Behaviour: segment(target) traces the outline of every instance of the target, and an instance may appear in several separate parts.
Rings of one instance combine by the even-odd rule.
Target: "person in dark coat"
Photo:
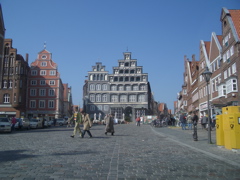
[[[182,113],[180,117],[180,119],[182,130],[186,130],[186,117],[184,113]]]
[[[105,135],[107,135],[107,133],[111,133],[113,136],[115,132],[114,129],[114,115],[109,114],[105,119],[106,126],[105,131]]]

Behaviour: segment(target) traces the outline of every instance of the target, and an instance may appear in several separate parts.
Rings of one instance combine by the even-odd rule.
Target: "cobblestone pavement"
[[[87,133],[83,139],[79,137],[71,138],[73,128],[59,127],[54,127],[25,131],[17,131],[11,134],[5,133],[0,133],[0,179],[25,180],[64,179],[68,180],[77,179],[110,180],[121,179],[142,180],[146,179],[153,180],[200,180],[204,179],[209,180],[235,180],[240,179],[240,160],[239,153],[235,153],[224,148],[219,148],[214,144],[207,144],[207,131],[199,129],[198,134],[200,140],[196,142],[192,140],[192,133],[189,129],[184,131],[179,128],[174,127],[154,128],[149,125],[142,125],[139,127],[133,124],[122,124],[114,126],[116,132],[114,136],[104,134],[104,125],[94,125],[91,129],[94,138],[89,138]],[[212,134],[213,142],[215,132],[213,130]]]

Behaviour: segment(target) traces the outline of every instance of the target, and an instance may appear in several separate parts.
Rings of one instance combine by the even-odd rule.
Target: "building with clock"
[[[148,80],[148,73],[143,73],[143,67],[137,65],[137,59],[131,59],[131,52],[123,52],[123,59],[118,60],[118,66],[113,67],[113,73],[111,74],[106,70],[104,65],[100,62],[98,62],[93,66],[91,71],[88,71],[88,78],[85,82],[83,89],[83,108],[89,113],[91,118],[103,119],[106,114],[111,113],[115,115],[118,120],[123,120],[129,119],[133,121],[136,117],[140,116],[144,116],[152,113],[152,108],[154,103],[153,97],[151,91],[150,84]]]

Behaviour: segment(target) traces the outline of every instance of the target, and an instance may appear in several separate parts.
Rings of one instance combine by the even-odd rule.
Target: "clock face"
[[[42,55],[42,59],[46,59],[47,58],[46,55]]]

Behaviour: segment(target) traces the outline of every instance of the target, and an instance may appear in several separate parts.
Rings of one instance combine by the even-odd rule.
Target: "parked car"
[[[61,126],[68,124],[67,123],[67,121],[65,119],[61,118],[57,119],[56,120],[56,124],[60,125]]]
[[[11,132],[11,124],[8,119],[9,118],[4,117],[0,117],[0,132]]]
[[[30,127],[33,128],[43,128],[42,120],[40,119],[33,118],[31,119],[30,120]]]
[[[28,129],[29,131],[30,127],[30,122],[28,118],[16,118],[16,122],[17,121],[15,125],[15,129]]]

